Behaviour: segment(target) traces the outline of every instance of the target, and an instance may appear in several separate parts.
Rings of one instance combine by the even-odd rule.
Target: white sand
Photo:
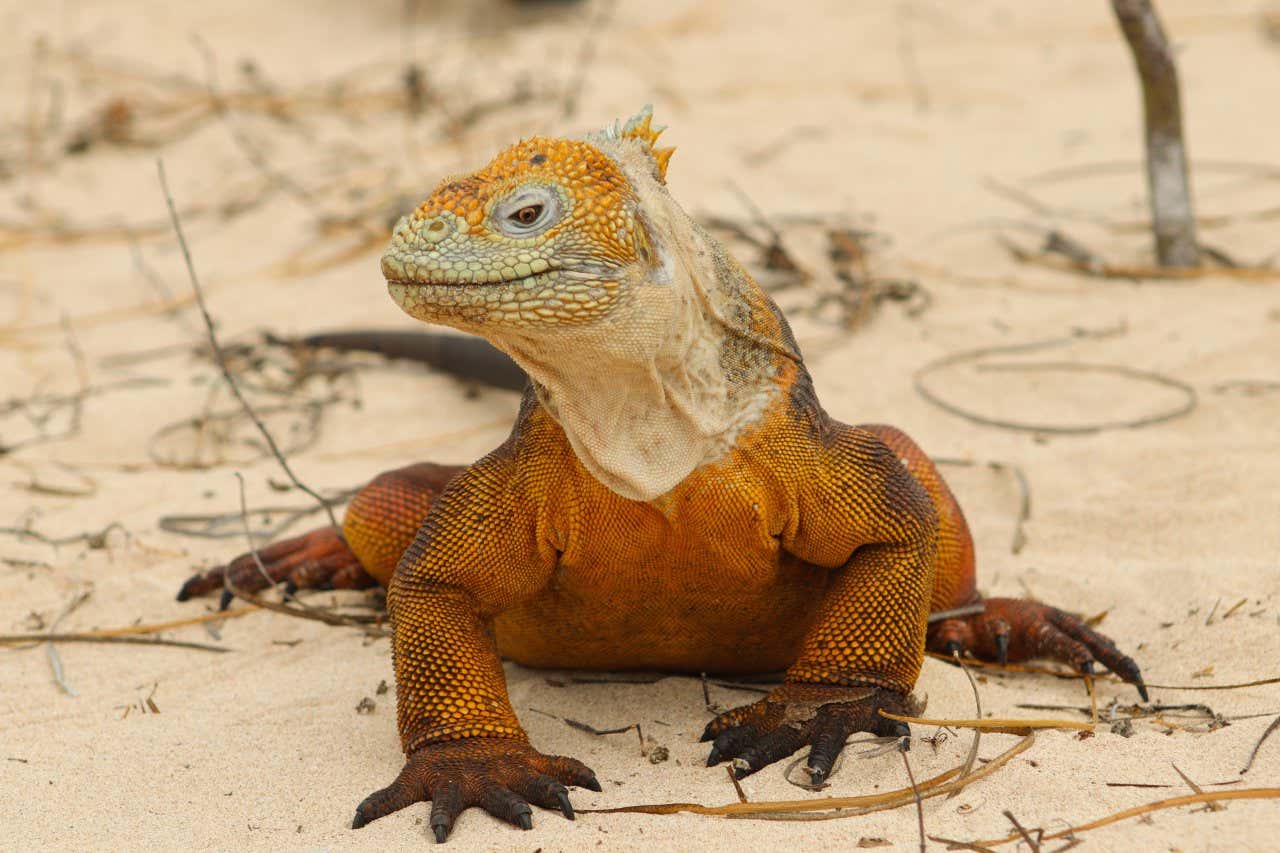
[[[652,101],[678,151],[669,175],[674,194],[692,209],[742,215],[727,182],[733,180],[771,214],[869,214],[894,243],[875,261],[881,274],[915,276],[935,300],[917,319],[891,304],[855,336],[802,316],[795,323],[825,406],[841,420],[895,422],[938,456],[1011,461],[1026,471],[1034,503],[1024,551],[1009,552],[1017,494],[1010,476],[983,468],[947,468],[978,538],[981,586],[990,593],[1026,594],[1089,614],[1109,610],[1104,629],[1137,657],[1152,684],[1223,684],[1280,675],[1280,394],[1214,390],[1231,380],[1280,380],[1280,285],[1211,277],[1188,284],[1090,280],[1014,263],[978,222],[1034,216],[983,187],[984,175],[1029,188],[1048,205],[1124,221],[1143,218],[1141,174],[1133,168],[1051,183],[1022,183],[1039,172],[1097,162],[1137,163],[1140,114],[1130,61],[1104,3],[788,3],[624,3],[603,27],[575,118],[561,120],[558,104],[537,103],[486,118],[453,143],[430,115],[411,131],[400,114],[371,108],[357,123],[308,112],[294,128],[264,118],[238,118],[277,168],[306,183],[334,211],[356,204],[326,188],[342,170],[399,168],[388,187],[421,196],[445,173],[475,166],[521,133],[583,131]],[[54,685],[43,649],[0,652],[0,849],[422,849],[427,806],[409,808],[356,833],[347,828],[356,804],[401,767],[391,697],[374,691],[391,673],[387,642],[279,615],[258,612],[224,623],[220,637],[236,653],[63,644],[58,653],[74,699]],[[4,397],[78,387],[58,319],[68,317],[96,385],[147,376],[165,384],[108,391],[87,401],[79,434],[0,457],[0,526],[27,524],[53,537],[120,523],[103,548],[40,545],[0,534],[0,633],[46,625],[81,588],[93,594],[61,627],[76,630],[182,618],[209,606],[171,600],[188,572],[239,551],[241,542],[193,540],[158,530],[162,514],[235,511],[237,468],[254,507],[304,503],[267,485],[283,478],[270,460],[181,472],[153,464],[146,445],[161,426],[202,412],[215,373],[186,354],[110,368],[105,356],[200,340],[196,314],[134,310],[159,303],[123,240],[17,244],[0,224],[0,388]],[[74,226],[164,222],[151,151],[100,147],[27,176],[24,128],[60,79],[67,123],[111,97],[155,90],[121,76],[79,77],[55,57],[33,70],[35,41],[160,73],[205,74],[192,32],[213,49],[224,89],[240,85],[235,65],[248,56],[284,91],[403,54],[400,3],[148,3],[10,4],[0,12],[0,159],[20,175],[0,184],[1,224],[62,215]],[[1216,731],[1175,715],[1135,724],[1133,737],[1042,732],[1034,748],[956,798],[924,804],[928,832],[964,840],[1009,833],[1008,808],[1027,826],[1053,830],[1187,790],[1172,764],[1202,785],[1234,780],[1271,716],[1242,720]],[[1034,340],[1120,324],[1125,332],[1034,358],[1124,364],[1181,378],[1201,395],[1193,415],[1158,427],[1045,440],[972,424],[934,409],[911,389],[915,369],[957,349]],[[606,790],[574,793],[580,808],[678,800],[720,805],[736,798],[722,768],[706,769],[696,736],[707,719],[697,680],[673,677],[654,684],[549,686],[546,673],[509,667],[510,694],[536,746],[590,763]],[[232,221],[191,217],[192,246],[224,337],[370,324],[411,326],[383,293],[375,247],[313,274],[277,276],[276,264],[304,247],[323,255],[347,244],[321,233],[310,205],[282,193]],[[1163,2],[1179,46],[1201,213],[1213,217],[1276,206],[1277,178],[1210,165],[1278,161],[1280,44],[1263,36],[1259,2]],[[418,458],[468,461],[500,441],[515,410],[515,395],[487,390],[472,400],[455,380],[411,368],[381,367],[360,374],[361,408],[331,407],[319,442],[293,461],[316,488],[343,488]],[[886,838],[899,850],[916,844],[916,815],[908,809],[820,823],[770,823],[695,816],[581,815],[575,824],[542,812],[527,835],[471,810],[459,821],[452,844],[461,849],[853,847],[860,838]],[[590,16],[574,7],[513,16],[504,4],[422,4],[409,45],[453,111],[523,75],[544,88],[571,78]],[[992,415],[1057,421],[1140,416],[1177,399],[1170,392],[1102,375],[960,373],[936,381],[951,399]],[[1087,849],[1272,850],[1280,833],[1280,808],[1255,800],[1211,813],[1185,807],[1088,833]],[[181,206],[225,200],[231,187],[261,182],[223,123],[215,120],[161,150]],[[1087,704],[1079,683],[1036,676],[987,676],[981,688],[986,709],[998,715],[1078,715],[1016,708],[1019,703]],[[1225,692],[1152,691],[1165,704],[1204,702],[1227,717],[1280,711],[1280,685]],[[847,759],[827,794],[855,795],[903,787],[906,772],[893,755]],[[918,685],[935,717],[971,717],[970,690],[959,672],[930,660]],[[1223,223],[1202,237],[1248,261],[1280,250],[1274,219]],[[1117,262],[1146,262],[1146,239],[1063,218],[1068,231]],[[613,727],[637,722],[671,753],[661,765],[640,758],[634,733],[602,737],[577,732],[547,714]],[[147,261],[177,294],[189,289],[171,238],[163,230],[140,243]],[[961,763],[970,741],[966,732],[910,753],[917,779]],[[742,783],[752,800],[804,797],[775,766]],[[1236,787],[1280,785],[1280,735]],[[31,491],[30,482],[79,489],[81,475],[94,484],[87,497]],[[906,32],[927,104],[903,68]],[[13,413],[0,420],[0,440],[15,441],[23,422]],[[1133,690],[1105,683],[1098,700],[1132,702]],[[752,694],[712,687],[713,701],[736,705]],[[1013,742],[996,734],[983,740],[987,758]],[[801,260],[829,277],[819,250]],[[210,642],[198,626],[170,636]],[[1169,788],[1107,787],[1108,782],[1149,782]],[[355,713],[362,697],[376,696],[374,713]],[[137,707],[153,688],[158,715]]]

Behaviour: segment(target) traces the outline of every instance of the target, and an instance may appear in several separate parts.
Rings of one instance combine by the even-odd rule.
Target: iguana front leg
[[[818,615],[782,685],[759,702],[721,714],[708,725],[702,739],[714,741],[707,764],[733,759],[740,778],[810,745],[809,771],[815,783],[825,779],[849,735],[859,730],[884,735],[908,735],[907,726],[881,717],[879,710],[908,714],[914,706],[909,695],[921,668],[935,570],[937,517],[928,495],[885,444],[867,432],[832,423],[825,452],[797,488],[794,527],[783,543],[788,550],[816,566],[835,566]]]
[[[398,726],[407,761],[394,782],[363,800],[352,824],[356,828],[417,802],[432,800],[431,826],[438,842],[446,839],[458,813],[475,805],[526,830],[532,825],[530,804],[558,810],[573,819],[566,786],[575,785],[601,790],[593,773],[582,763],[567,757],[543,755],[532,748],[511,707],[491,624],[493,615],[535,594],[547,584],[556,561],[555,549],[538,539],[538,501],[518,488],[516,468],[505,446],[456,476],[431,509],[420,531],[400,561],[388,590],[388,607],[393,625],[393,659],[396,678]]]

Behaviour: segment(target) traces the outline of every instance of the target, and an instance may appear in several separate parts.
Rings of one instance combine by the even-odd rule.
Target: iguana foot
[[[877,713],[881,709],[909,717],[915,710],[915,703],[907,696],[877,687],[853,688],[801,683],[787,683],[773,690],[763,700],[722,713],[708,724],[701,739],[714,741],[706,765],[713,766],[725,760],[732,760],[735,778],[742,778],[790,755],[805,745],[811,746],[806,769],[813,783],[818,784],[826,779],[850,734],[861,731],[889,737],[907,737],[911,732],[905,723],[886,718]]]
[[[352,827],[356,829],[420,801],[432,801],[430,823],[436,842],[445,842],[457,816],[468,807],[479,806],[495,817],[527,830],[532,828],[532,804],[562,812],[567,819],[574,820],[574,812],[568,796],[567,785],[582,787],[598,792],[602,790],[594,773],[582,763],[569,757],[543,755],[521,740],[475,737],[427,745],[411,755],[393,784],[370,795],[358,806]]]
[[[264,547],[257,552],[266,571],[265,578],[252,553],[246,553],[236,557],[226,565],[195,574],[184,583],[177,595],[178,602],[219,590],[224,590],[220,608],[225,609],[232,599],[230,592],[225,590],[226,581],[238,589],[253,592],[284,581],[291,591],[301,588],[324,589],[361,589],[376,585],[376,581],[365,571],[352,551],[334,528],[326,527]]]
[[[1143,701],[1148,701],[1148,694],[1138,665],[1118,649],[1112,640],[1096,631],[1077,616],[1047,605],[1023,599],[991,598],[985,600],[984,612],[965,617],[949,618],[931,626],[928,637],[929,650],[946,654],[956,651],[969,654],[978,659],[1003,663],[1038,658],[1045,658],[1067,663],[1080,672],[1090,674],[1096,661],[1125,681],[1135,685]]]

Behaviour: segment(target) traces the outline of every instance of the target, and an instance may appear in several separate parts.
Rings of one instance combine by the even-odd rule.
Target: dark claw
[[[234,598],[234,593],[228,589],[224,589],[221,595],[218,608],[219,611],[226,611]]]
[[[556,799],[558,800],[560,808],[564,816],[569,820],[575,820],[575,814],[568,795],[566,791],[561,790],[556,792]]]
[[[1007,631],[995,635],[994,640],[997,652],[997,662],[1002,666],[1008,664],[1009,637]]]
[[[1137,689],[1143,702],[1149,702],[1149,697],[1147,689],[1144,683],[1140,677],[1134,684]]]
[[[1080,663],[1079,668],[1081,674],[1090,676],[1095,673],[1094,661],[1090,660],[1087,660]]]
[[[176,596],[176,600],[180,602],[187,601],[191,595],[191,590],[199,576],[197,575],[187,580],[183,585]]]
[[[444,843],[450,834],[455,818],[461,811],[463,807],[460,790],[455,782],[445,782],[436,788],[432,795],[432,808],[430,819],[433,834],[437,843]]]
[[[947,654],[953,657],[959,656],[963,651],[961,644],[955,640],[948,640],[944,647]]]
[[[810,753],[806,763],[806,768],[810,776],[811,783],[815,785],[822,783],[830,774],[837,758],[843,749],[848,735],[846,727],[839,724],[836,720],[828,718],[817,723],[817,728],[812,737]]]
[[[743,727],[735,727],[723,732],[715,738],[711,751],[708,757],[708,766],[713,766],[721,761],[738,757],[747,745],[755,736],[754,732]]]
[[[532,829],[532,820],[530,812],[522,812],[516,815],[516,821],[518,826],[523,830],[527,831]]]
[[[283,595],[285,599],[292,599],[299,589],[298,585],[292,580],[285,581],[283,588]]]
[[[581,786],[598,793],[603,791],[600,783],[595,775],[591,774],[589,778],[581,784],[583,785]]]
[[[741,778],[791,755],[806,744],[807,736],[806,727],[795,727],[785,724],[759,737],[748,747],[741,751],[735,764],[745,763],[745,767],[735,766],[735,777]]]
[[[875,729],[875,733],[879,736],[883,737],[902,738],[911,738],[910,726],[906,723],[898,720],[893,720],[886,717],[880,717]]]

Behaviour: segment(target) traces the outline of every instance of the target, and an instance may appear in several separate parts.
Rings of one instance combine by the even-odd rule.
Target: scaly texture
[[[671,149],[657,150],[648,112],[582,140],[533,139],[514,145],[478,173],[446,181],[398,228],[382,264],[392,296],[410,315],[479,333],[517,360],[532,380],[513,431],[502,446],[466,469],[418,468],[382,475],[351,504],[344,527],[350,552],[378,581],[387,582],[393,556],[402,554],[389,582],[399,730],[408,761],[398,779],[360,804],[357,827],[418,800],[433,800],[432,829],[443,840],[459,810],[474,804],[521,826],[531,825],[526,801],[570,813],[562,785],[592,783],[580,765],[540,755],[529,745],[506,694],[501,657],[535,667],[785,673],[785,683],[758,703],[728,712],[708,726],[712,762],[734,757],[739,773],[752,772],[809,744],[812,778],[824,778],[851,731],[904,734],[876,712],[907,710],[926,646],[992,657],[1053,656],[1086,669],[1095,659],[1140,685],[1137,666],[1079,620],[1031,601],[993,600],[985,612],[928,624],[929,612],[977,602],[971,537],[959,507],[927,456],[905,434],[887,426],[850,427],[823,412],[784,318],[750,276],[669,197],[663,183]],[[333,544],[304,538],[303,551]]]

